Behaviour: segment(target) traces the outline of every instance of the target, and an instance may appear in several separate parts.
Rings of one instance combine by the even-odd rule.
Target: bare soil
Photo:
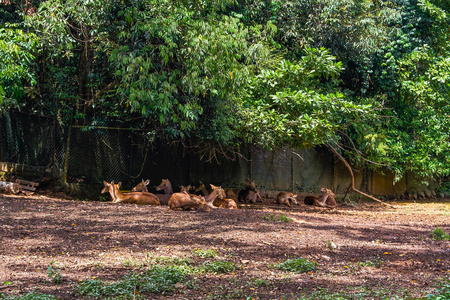
[[[192,249],[215,249],[219,254],[218,259],[235,262],[240,267],[235,271],[221,275],[207,274],[198,277],[196,286],[179,285],[167,295],[146,295],[147,299],[220,299],[228,298],[248,299],[297,299],[316,293],[324,288],[328,294],[357,295],[354,299],[381,299],[394,296],[422,297],[434,289],[434,284],[450,276],[450,241],[432,241],[429,233],[438,226],[450,234],[450,199],[410,202],[389,202],[397,208],[388,208],[375,203],[359,203],[357,207],[341,206],[336,209],[325,209],[301,205],[290,208],[276,206],[270,198],[257,208],[242,208],[236,211],[217,209],[210,212],[172,211],[166,206],[157,207],[72,200],[65,196],[38,195],[30,196],[0,195],[0,292],[7,296],[35,292],[53,295],[61,299],[85,299],[74,293],[74,287],[79,281],[94,278],[109,282],[113,282],[127,275],[149,256],[190,258],[198,265],[206,260],[193,255]],[[300,257],[318,262],[318,271],[298,274],[273,269],[273,264]],[[49,266],[59,267],[63,282],[55,284],[46,273]],[[282,216],[289,218],[290,222],[276,221]]]

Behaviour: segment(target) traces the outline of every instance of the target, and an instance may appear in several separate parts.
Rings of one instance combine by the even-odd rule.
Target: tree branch
[[[327,143],[325,144],[333,153],[333,154],[337,156],[340,161],[344,163],[350,174],[351,178],[351,183],[349,187],[349,188],[357,193],[382,204],[392,208],[395,208],[395,206],[391,205],[380,200],[357,189],[355,187],[355,181],[353,171],[350,165],[342,155],[338,153],[336,149],[331,145]]]

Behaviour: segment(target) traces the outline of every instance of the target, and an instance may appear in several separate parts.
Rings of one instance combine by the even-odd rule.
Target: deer
[[[157,187],[156,188],[157,191],[163,190],[166,192],[163,194],[156,194],[162,206],[163,205],[167,205],[171,195],[173,194],[171,184],[169,180],[163,179],[161,184]],[[148,192],[148,188],[147,187],[150,182],[150,180],[145,181],[142,179],[143,180],[132,189],[133,192]]]
[[[262,199],[257,189],[255,182],[248,179],[247,178],[246,188],[241,190],[240,191],[238,195],[238,201],[246,203],[247,202],[253,203],[258,202],[262,202]]]
[[[210,212],[210,206],[208,205],[203,197],[195,195],[189,195],[186,191],[178,193],[173,193],[170,197],[168,204],[170,209],[175,210],[189,210],[194,209],[198,211]]]
[[[170,199],[173,193],[173,191],[171,183],[168,179],[162,179],[162,182],[156,188],[157,191],[164,191],[164,194],[157,194],[157,196],[159,199],[162,205],[168,205]]]
[[[203,182],[200,181],[200,184],[194,189],[194,193],[201,192],[206,196],[210,194],[212,191],[213,190],[208,190]],[[238,195],[231,189],[224,189],[226,196],[227,199],[231,199],[235,201],[235,202],[238,201]],[[212,186],[211,184],[210,186]]]
[[[180,185],[180,190],[181,192],[185,192],[189,194],[191,194],[188,192],[192,189],[191,185],[186,186]]]
[[[160,201],[155,195],[151,193],[141,192],[137,192],[123,193],[119,190],[122,183],[120,182],[116,184],[113,181],[110,183],[103,181],[104,185],[102,192],[103,193],[109,192],[111,196],[113,203],[130,203],[144,205],[160,205]]]
[[[147,187],[150,182],[150,180],[146,180],[145,182],[142,178],[142,182],[141,182],[133,188],[132,187],[132,192],[149,192]]]
[[[298,194],[293,195],[295,194],[288,192],[280,192],[277,196],[276,204],[284,204],[290,207],[292,203],[298,205],[298,203],[296,199],[297,195]]]
[[[205,196],[209,195],[211,192],[211,190],[208,190],[205,185],[201,180],[199,184],[194,190],[194,193],[198,193],[200,192]]]
[[[219,186],[215,186],[211,184],[210,187],[211,185],[212,190],[210,194],[204,197],[205,200],[208,206],[209,206],[212,208],[216,208],[218,207],[214,205],[214,201],[217,199],[224,199],[226,196],[225,191]]]
[[[304,199],[304,203],[307,205],[312,205],[321,207],[325,207],[332,208],[337,207],[337,204],[335,198],[335,194],[329,189],[325,188],[321,188],[322,195],[318,196],[306,196]]]

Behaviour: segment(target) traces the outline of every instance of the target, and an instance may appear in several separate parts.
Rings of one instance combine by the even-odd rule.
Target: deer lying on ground
[[[172,185],[170,181],[167,179],[162,179],[162,181],[159,186],[156,187],[156,190],[159,191],[164,191],[164,194],[157,194],[157,196],[159,199],[162,205],[168,205],[170,199],[173,193]]]
[[[191,194],[188,192],[192,189],[191,185],[186,186],[180,185],[180,190],[181,192],[185,192],[189,194]],[[192,195],[194,195],[193,193]]]
[[[216,208],[219,206],[216,206],[213,204],[216,199],[224,199],[226,196],[225,191],[219,186],[215,186],[211,184],[210,187],[211,185],[212,190],[210,194],[204,197],[205,200],[208,206],[209,206],[212,208]]]
[[[105,187],[103,188],[102,193],[109,192],[111,196],[113,203],[130,203],[144,205],[160,205],[159,199],[152,193],[140,192],[121,193],[119,189],[122,183],[115,184],[113,180],[110,184],[109,182],[103,181]]]
[[[190,195],[186,192],[181,192],[179,193],[173,193],[170,198],[168,204],[170,209],[175,210],[189,210],[194,209],[198,211],[202,211],[209,212],[211,207],[208,205],[203,197],[195,195]]]
[[[238,209],[238,207],[235,201],[236,200],[234,200],[230,198],[221,198],[217,197],[213,202],[214,207],[222,208],[227,209]]]
[[[133,188],[132,187],[132,192],[149,192],[147,187],[150,182],[150,180],[146,180],[145,182],[142,178],[142,182],[141,182]]]
[[[321,189],[322,194],[319,196],[306,196],[304,199],[304,203],[307,205],[312,205],[322,207],[326,207],[333,208],[337,206],[336,200],[335,199],[335,195],[331,190],[324,188]]]
[[[247,203],[248,202],[253,203],[258,202],[262,202],[262,199],[257,189],[257,187],[254,181],[247,180],[246,187],[246,188],[241,190],[238,195],[238,201],[241,202]]]
[[[200,192],[205,196],[209,195],[212,191],[213,190],[208,190],[203,182],[199,182],[201,183],[195,188],[194,193]],[[234,190],[232,189],[224,189],[225,193],[227,199],[231,199],[235,201],[235,202],[238,201],[238,196]]]
[[[290,207],[292,203],[298,205],[298,203],[296,199],[297,195],[292,194],[294,193],[286,192],[280,192],[277,196],[276,204],[284,204]]]

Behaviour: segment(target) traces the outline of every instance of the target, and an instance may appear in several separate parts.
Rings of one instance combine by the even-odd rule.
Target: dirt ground
[[[388,208],[377,203],[361,203],[355,207],[343,206],[336,209],[324,209],[299,205],[292,208],[278,207],[268,200],[257,209],[242,208],[236,211],[217,209],[210,212],[172,211],[168,208],[99,202],[78,201],[61,196],[39,195],[30,196],[0,195],[0,292],[7,296],[24,294],[31,291],[53,295],[61,299],[85,299],[74,294],[74,287],[79,281],[94,278],[112,282],[128,274],[150,255],[155,256],[189,258],[199,265],[206,260],[193,255],[193,249],[214,249],[220,255],[216,258],[234,262],[240,266],[234,272],[219,275],[207,274],[199,276],[195,289],[180,285],[167,295],[147,295],[148,299],[220,299],[228,298],[246,299],[296,299],[319,292],[331,294],[355,295],[355,299],[381,299],[385,297],[422,297],[433,290],[436,282],[450,276],[450,241],[434,241],[428,235],[438,226],[450,234],[450,199],[393,203],[397,208]],[[318,262],[318,271],[298,274],[273,269],[273,264],[300,257]],[[62,280],[58,285],[49,279],[47,272],[49,266],[59,267]],[[291,222],[281,222],[279,216],[286,216]],[[259,281],[265,284],[248,284]]]

